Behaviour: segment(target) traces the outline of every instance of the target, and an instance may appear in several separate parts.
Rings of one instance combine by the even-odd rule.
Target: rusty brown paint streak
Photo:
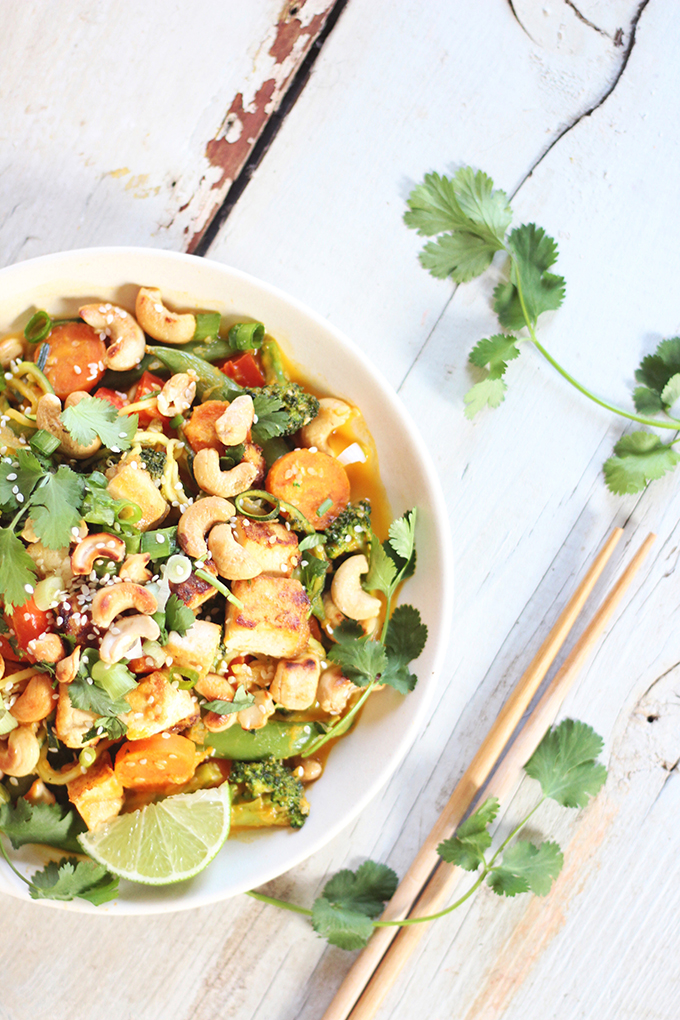
[[[314,41],[320,33],[335,4],[334,0],[330,0],[326,8],[303,27],[299,19],[291,15],[304,7],[304,0],[285,4],[276,27],[276,36],[269,50],[277,65],[281,65],[289,58],[300,37],[305,40],[284,80],[277,85],[276,80],[272,77],[261,84],[247,110],[243,107],[243,94],[239,93],[234,97],[223,123],[229,125],[238,119],[242,126],[238,139],[231,141],[219,135],[207,142],[205,154],[210,165],[220,170],[220,175],[212,186],[214,201],[200,229],[191,233],[190,227],[185,228],[188,235],[187,251],[193,251],[219,208],[229,186],[238,176],[268,121],[279,105],[291,81]]]
[[[537,962],[566,922],[567,911],[572,900],[581,893],[592,871],[591,860],[607,838],[619,807],[601,796],[582,815],[578,826],[565,851],[565,865],[549,895],[544,898],[533,896],[527,897],[525,910],[510,936],[501,948],[482,988],[465,1014],[464,1020],[497,1020],[504,1014],[513,998],[530,975]]]

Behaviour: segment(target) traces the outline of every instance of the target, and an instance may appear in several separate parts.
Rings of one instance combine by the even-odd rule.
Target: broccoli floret
[[[140,456],[145,468],[154,479],[162,477],[167,461],[167,454],[162,450],[156,450],[145,448],[141,450]]]
[[[274,398],[282,403],[285,416],[281,414],[281,419],[276,419],[281,429],[273,434],[278,435],[291,435],[307,424],[319,413],[319,400],[296,383],[290,382],[284,385],[273,384],[244,390],[255,400],[257,396]]]
[[[371,506],[369,500],[365,499],[355,503],[350,503],[329,526],[325,531],[326,539],[325,550],[328,557],[331,561],[339,556],[359,551],[364,553],[368,550],[371,527]]]
[[[269,809],[265,814],[279,816],[283,813],[289,825],[294,828],[301,828],[305,821],[308,810],[308,804],[305,798],[302,784],[282,762],[272,759],[257,762],[233,762],[230,777],[230,783],[243,784],[246,792],[253,801],[259,799],[264,807],[269,803],[274,810]],[[275,822],[263,822],[263,824],[278,824]]]

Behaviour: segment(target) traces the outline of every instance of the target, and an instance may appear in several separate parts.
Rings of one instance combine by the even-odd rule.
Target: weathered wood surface
[[[614,498],[604,488],[600,469],[623,425],[578,396],[531,350],[511,366],[505,405],[469,424],[462,415],[462,397],[472,381],[465,360],[472,343],[496,328],[488,307],[493,279],[457,289],[431,279],[415,263],[419,240],[400,223],[405,197],[424,172],[470,162],[512,193],[517,222],[533,218],[557,237],[569,292],[564,307],[541,330],[549,350],[596,391],[625,403],[639,357],[678,330],[674,228],[680,213],[674,170],[679,156],[677,47],[680,27],[673,0],[637,3],[441,2],[429,5],[350,0],[317,59],[311,78],[208,254],[254,273],[303,299],[355,337],[399,390],[431,444],[450,508],[458,571],[449,668],[429,725],[386,790],[361,818],[322,852],[273,884],[276,894],[309,903],[332,871],[371,855],[403,872],[516,677],[530,659],[596,548],[614,523],[625,524],[628,550],[651,529],[660,535],[647,565],[566,707],[568,712],[591,723],[606,739],[611,776],[604,794],[583,814],[545,808],[535,827],[561,840],[566,867],[550,896],[503,902],[484,890],[460,913],[431,927],[409,969],[385,1003],[380,1018],[433,1017],[676,1020],[680,981],[675,937],[680,909],[677,862],[680,746],[677,623],[678,480],[670,476],[639,497]],[[318,1018],[349,965],[347,954],[323,946],[301,919],[243,899],[181,915],[141,918],[81,917],[3,898],[0,949],[2,1019],[96,1017],[144,1020],[289,1020]],[[102,175],[104,135],[90,116],[69,151],[19,118],[21,89],[42,92],[36,69],[3,66],[2,92],[21,158],[13,162],[6,131],[0,151],[4,195],[23,195],[18,211],[0,227],[3,261],[79,244],[123,242],[180,247],[196,232],[170,198],[139,200]],[[247,89],[238,54],[222,38],[220,60],[229,71],[180,84],[167,74],[157,99],[168,129],[180,123],[203,143],[197,113],[208,85],[225,100]],[[88,5],[102,20],[81,29],[83,45],[53,58],[66,84],[50,101],[53,121],[78,125],[86,106],[73,81],[93,72],[83,51],[110,26],[112,6]],[[186,21],[178,4],[175,23],[159,28],[145,12],[133,20],[148,32],[150,60],[158,74],[161,44],[181,50]],[[130,121],[131,146],[165,170],[177,155],[146,124]],[[101,73],[102,105],[124,123],[128,105]],[[74,150],[85,153],[66,194],[49,182],[69,173]],[[227,24],[235,9],[206,3],[205,23]],[[506,827],[535,794],[527,782],[507,810]],[[27,173],[39,144],[57,175]],[[254,25],[273,24],[271,5],[247,5]],[[194,186],[203,148],[181,151]],[[144,69],[136,65],[126,82],[131,94],[143,89]],[[23,6],[11,16],[28,25]],[[163,227],[170,207],[177,225]],[[208,31],[205,46],[219,48]]]

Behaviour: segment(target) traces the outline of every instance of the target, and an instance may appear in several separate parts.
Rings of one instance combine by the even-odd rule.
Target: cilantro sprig
[[[366,945],[376,927],[411,925],[435,920],[456,910],[485,882],[499,896],[511,897],[527,892],[546,896],[563,867],[563,854],[557,843],[549,839],[538,844],[517,838],[542,803],[549,798],[565,807],[582,808],[599,792],[607,777],[606,768],[596,760],[603,747],[602,739],[585,723],[567,719],[547,733],[525,766],[526,774],[541,783],[542,797],[492,853],[493,836],[490,829],[497,817],[500,805],[496,797],[487,798],[457,829],[454,835],[438,844],[437,852],[443,861],[476,875],[475,881],[458,900],[435,914],[392,921],[376,920],[395,891],[398,877],[387,866],[367,860],[356,871],[344,870],[331,877],[310,910],[252,890],[247,895],[263,902],[308,916],[315,931],[334,945],[347,950],[359,949]]]
[[[427,626],[421,622],[420,613],[413,606],[401,605],[391,612],[392,599],[402,581],[411,575],[415,566],[415,532],[417,513],[415,508],[390,524],[388,539],[383,544],[372,532],[371,537],[369,568],[364,585],[367,589],[381,592],[387,598],[382,634],[377,639],[365,635],[358,623],[347,620],[334,630],[335,643],[328,653],[328,659],[341,667],[344,675],[358,687],[364,688],[360,697],[345,715],[340,718],[301,753],[303,758],[315,753],[327,742],[345,733],[378,683],[394,687],[401,694],[412,692],[418,678],[408,670],[408,663],[421,654],[427,637]]]
[[[556,242],[540,227],[531,222],[508,231],[513,214],[505,192],[494,188],[492,179],[482,172],[465,166],[451,177],[430,173],[411,191],[404,219],[407,226],[430,238],[419,255],[421,263],[436,278],[450,278],[461,284],[485,273],[497,251],[508,255],[508,278],[495,288],[493,306],[503,331],[479,340],[468,359],[484,376],[464,395],[465,413],[470,420],[485,407],[496,408],[503,402],[507,389],[506,374],[509,363],[519,357],[521,343],[530,341],[548,361],[570,384],[593,402],[619,416],[647,426],[680,433],[680,337],[662,341],[653,355],[645,357],[636,373],[637,386],[633,395],[635,413],[614,405],[593,393],[560,365],[539,340],[536,331],[540,316],[563,305],[566,287],[564,278],[552,272],[558,253]],[[616,494],[635,493],[676,467],[680,459],[674,445],[680,441],[680,434],[664,443],[655,433],[641,430],[624,435],[614,446],[614,454],[604,465],[605,484]]]
[[[104,399],[87,395],[74,406],[65,408],[61,414],[63,424],[77,443],[87,447],[98,436],[103,445],[115,453],[119,453],[130,448],[132,440],[137,430],[138,422],[138,415],[119,415],[117,408]]]

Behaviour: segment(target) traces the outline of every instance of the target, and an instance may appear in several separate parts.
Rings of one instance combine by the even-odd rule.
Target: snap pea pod
[[[267,384],[272,384],[285,385],[290,381],[284,367],[280,348],[277,342],[270,338],[266,338],[262,344],[261,353],[263,367]]]
[[[232,349],[228,341],[220,337],[215,337],[200,341],[190,341],[180,347],[182,351],[188,353],[193,354],[208,362],[214,362],[226,359],[233,353]]]
[[[174,373],[179,373],[192,371],[196,374],[197,384],[197,394],[202,401],[209,400],[232,400],[244,391],[242,387],[208,362],[194,354],[185,352],[183,348],[170,349],[165,347],[151,346],[146,349]]]
[[[270,757],[280,760],[289,758],[298,754],[320,734],[320,727],[314,723],[290,722],[271,720],[262,728],[254,731],[244,730],[238,723],[221,732],[209,734],[206,739],[206,745],[214,748],[214,756],[239,761],[258,761]]]

